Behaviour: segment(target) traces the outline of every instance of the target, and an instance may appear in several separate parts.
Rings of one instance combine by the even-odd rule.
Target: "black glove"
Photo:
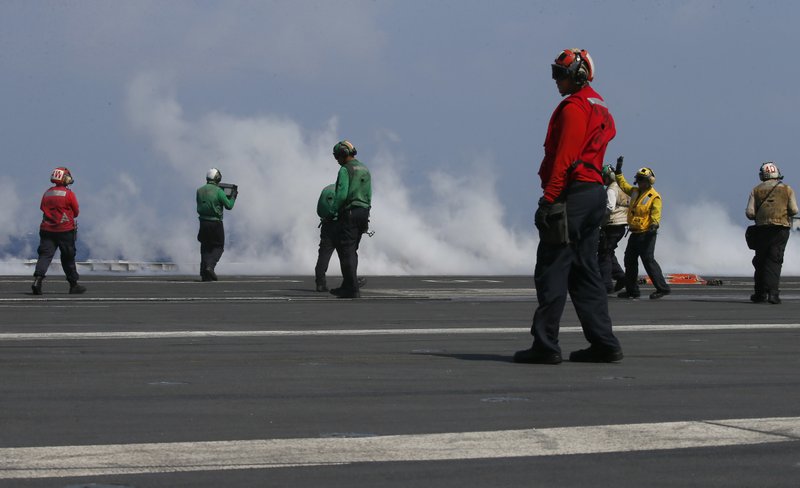
[[[539,198],[538,207],[535,214],[535,227],[541,231],[550,227],[547,221],[547,218],[552,210],[553,204],[543,197]]]
[[[655,232],[658,230],[659,226],[659,224],[657,223],[651,223],[648,229],[649,232]]]
[[[624,156],[619,156],[617,159],[617,163],[614,171],[616,175],[622,174],[622,168],[623,164]]]
[[[231,198],[235,200],[238,196],[238,187],[237,185],[233,185],[231,194]]]

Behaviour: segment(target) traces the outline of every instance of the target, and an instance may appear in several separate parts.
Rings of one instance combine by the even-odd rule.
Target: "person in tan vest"
[[[603,168],[603,178],[607,194],[607,216],[601,228],[598,251],[598,258],[600,271],[608,294],[621,290],[625,285],[625,271],[620,265],[616,257],[616,250],[627,229],[627,214],[630,203],[630,197],[622,191],[615,179],[614,168],[607,164]],[[618,161],[622,160],[624,156],[619,156]]]
[[[780,304],[779,284],[785,248],[790,234],[792,216],[798,214],[798,207],[795,195],[791,187],[782,182],[783,176],[774,162],[764,162],[759,169],[760,183],[754,187],[750,193],[746,209],[746,218],[755,221],[755,234],[753,238],[755,255],[752,261],[754,268],[754,293],[750,298],[752,302],[759,303],[767,301],[772,304]]]

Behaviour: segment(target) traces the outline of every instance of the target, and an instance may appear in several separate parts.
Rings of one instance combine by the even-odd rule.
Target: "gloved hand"
[[[651,232],[655,232],[658,230],[659,226],[659,224],[657,223],[653,223],[649,226],[648,231]]]
[[[619,156],[617,159],[617,163],[614,171],[616,175],[622,174],[622,168],[623,164],[624,156]]]
[[[543,197],[539,198],[538,207],[535,214],[535,224],[536,228],[542,231],[550,227],[547,221],[547,218],[552,210],[553,204]]]

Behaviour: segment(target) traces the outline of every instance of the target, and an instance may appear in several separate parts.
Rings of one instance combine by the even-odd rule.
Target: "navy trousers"
[[[779,285],[785,249],[790,235],[790,228],[772,225],[756,226],[757,244],[753,260],[755,289],[756,294],[779,294]]]
[[[621,350],[620,343],[613,333],[608,308],[606,289],[600,274],[597,256],[600,226],[605,215],[606,193],[601,184],[577,182],[570,185],[566,191],[566,203],[570,244],[558,245],[539,243],[534,276],[538,305],[534,314],[531,331],[534,338],[533,348],[543,353],[561,353],[558,337],[561,317],[569,293],[586,339],[591,345],[604,350]]]
[[[201,255],[201,262],[200,267],[201,271],[208,269],[214,270],[224,251],[225,237],[223,221],[218,221],[200,220],[200,225],[197,239],[201,245],[200,253]]]
[[[79,276],[75,265],[76,246],[75,246],[77,231],[75,230],[63,232],[52,232],[39,230],[40,242],[37,250],[38,254],[38,258],[34,273],[35,277],[45,277],[56,251],[60,250],[60,256],[61,266],[69,283],[77,283]]]
[[[357,267],[358,267],[358,250],[362,235],[367,232],[369,220],[369,209],[361,207],[355,207],[346,210],[339,217],[340,221],[340,229],[338,242],[336,244],[336,250],[340,263],[343,279],[341,287],[344,291],[358,291]]]
[[[640,296],[640,291],[638,281],[638,260],[641,258],[642,263],[656,290],[669,293],[670,288],[665,279],[659,264],[655,260],[654,253],[657,237],[657,231],[630,233],[624,256],[626,291],[632,296]]]
[[[620,265],[616,257],[616,250],[620,241],[624,236],[626,229],[626,225],[607,225],[601,228],[600,239],[598,250],[598,257],[601,275],[605,284],[607,292],[612,292],[614,287],[613,280],[624,280],[625,276],[625,271]]]
[[[336,242],[339,232],[339,221],[323,221],[320,226],[320,240],[319,244],[318,257],[315,268],[315,277],[316,285],[322,286],[326,286],[326,275],[330,259],[336,248]]]

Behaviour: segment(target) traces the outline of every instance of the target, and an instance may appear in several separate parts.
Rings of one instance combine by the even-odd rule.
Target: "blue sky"
[[[761,162],[774,159],[791,186],[796,179],[793,149],[799,104],[793,88],[800,66],[792,55],[800,9],[795,2],[695,1],[656,2],[410,1],[5,1],[0,4],[0,107],[0,144],[10,209],[0,218],[0,243],[37,230],[39,201],[53,167],[66,163],[73,171],[82,208],[80,241],[96,259],[169,257],[191,271],[197,251],[193,197],[208,167],[219,166],[225,179],[240,184],[242,197],[225,221],[232,237],[222,263],[229,270],[306,274],[313,266],[316,235],[314,208],[320,189],[335,179],[337,168],[329,150],[340,137],[352,140],[375,177],[374,238],[365,242],[363,266],[373,273],[525,273],[532,269],[536,237],[531,226],[535,203],[541,194],[537,174],[547,122],[559,99],[548,66],[562,48],[579,47],[589,50],[598,68],[593,85],[609,103],[619,131],[606,156],[609,162],[624,153],[628,175],[644,164],[654,168],[666,211],[656,254],[668,272],[749,273],[749,254],[743,242],[744,208]],[[800,272],[790,256],[798,250],[790,241],[786,270]]]

